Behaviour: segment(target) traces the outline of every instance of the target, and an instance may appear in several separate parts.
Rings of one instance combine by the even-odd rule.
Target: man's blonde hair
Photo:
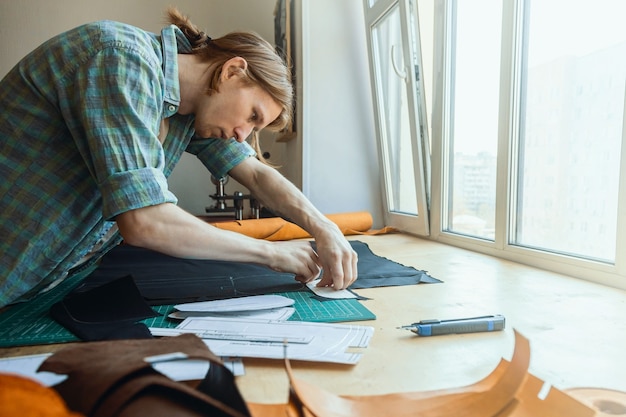
[[[246,69],[242,70],[243,80],[251,85],[258,85],[264,90],[281,106],[282,110],[278,117],[268,124],[267,128],[274,131],[280,131],[289,125],[293,115],[293,86],[291,78],[291,71],[272,45],[254,32],[232,32],[215,39],[211,38],[197,27],[175,7],[169,7],[167,13],[169,22],[177,26],[185,35],[192,45],[192,53],[205,57],[213,69],[207,91],[208,94],[214,94],[217,90],[223,64],[231,58],[240,57],[246,60],[248,64]],[[259,147],[257,132],[253,132],[252,144],[261,160],[264,160]]]

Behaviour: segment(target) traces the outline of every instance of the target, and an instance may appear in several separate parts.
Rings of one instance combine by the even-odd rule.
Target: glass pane
[[[453,22],[454,32],[452,39],[450,105],[448,195],[448,216],[444,230],[490,240],[495,239],[496,163],[498,132],[500,48],[502,9],[501,0],[456,1],[456,17]]]
[[[380,121],[382,133],[384,167],[386,174],[388,211],[417,215],[416,183],[411,140],[409,110],[406,83],[407,70],[403,58],[403,39],[401,35],[400,12],[397,4],[374,26],[372,32],[379,106],[382,116]]]
[[[577,3],[576,8],[567,0],[542,0],[530,3],[525,64],[525,98],[521,107],[519,181],[515,243],[556,252],[611,262],[615,260],[619,169],[622,135],[626,64],[626,26],[623,21],[626,11],[626,2],[619,0],[597,0]]]

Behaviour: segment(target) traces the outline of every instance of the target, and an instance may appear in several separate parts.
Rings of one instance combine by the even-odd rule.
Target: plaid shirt
[[[79,27],[50,39],[21,60],[0,83],[0,272],[0,307],[31,295],[61,278],[90,251],[113,224],[116,215],[134,209],[164,203],[176,203],[177,199],[168,189],[167,178],[185,150],[196,155],[218,179],[255,152],[248,145],[220,139],[194,138],[193,116],[176,115],[180,101],[177,54],[188,52],[191,47],[178,28],[171,26],[164,28],[159,36],[131,26],[109,21],[101,21]],[[121,240],[118,233],[83,267],[89,266]],[[169,134],[162,145],[157,138],[163,118],[169,118]]]

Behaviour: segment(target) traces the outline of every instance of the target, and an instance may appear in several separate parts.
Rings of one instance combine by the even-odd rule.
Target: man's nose
[[[248,136],[252,133],[253,127],[254,126],[247,126],[243,127],[239,127],[234,129],[235,137],[236,141],[241,142],[242,142],[249,137]]]

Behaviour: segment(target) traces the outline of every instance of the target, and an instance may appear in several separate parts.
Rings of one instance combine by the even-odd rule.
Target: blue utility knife
[[[402,326],[399,328],[410,330],[420,336],[432,336],[452,334],[469,333],[499,331],[505,329],[505,319],[503,315],[491,315],[489,316],[484,316],[468,318],[445,320],[423,320],[410,325]]]

